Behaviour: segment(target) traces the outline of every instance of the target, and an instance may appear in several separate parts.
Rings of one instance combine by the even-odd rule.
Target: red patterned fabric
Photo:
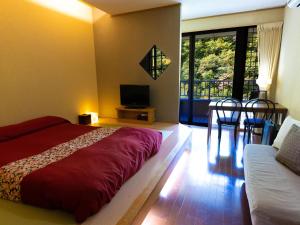
[[[162,141],[162,136],[160,132],[147,129],[127,128],[120,128],[111,135],[90,146],[81,149],[69,156],[40,169],[35,171],[24,177],[21,183],[21,200],[25,203],[41,207],[53,209],[61,209],[73,213],[77,222],[82,222],[88,217],[98,212],[104,204],[108,203],[120,188],[122,184],[137,172],[141,167],[145,161],[158,152]],[[75,125],[68,123],[62,123],[25,134],[16,138],[0,142],[0,168],[12,162],[39,154],[55,146],[68,141],[95,129],[96,128],[85,126]]]
[[[0,198],[15,201],[21,201],[21,183],[24,178],[28,175],[35,171],[43,168],[51,164],[68,157],[78,151],[84,148],[88,147],[113,134],[119,128],[99,128],[92,131],[86,133],[75,138],[71,140],[55,146],[41,153],[12,162],[0,168]]]

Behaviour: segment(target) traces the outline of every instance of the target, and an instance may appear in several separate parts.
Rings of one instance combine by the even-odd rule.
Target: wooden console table
[[[143,123],[152,124],[155,120],[155,108],[150,107],[138,109],[127,108],[122,106],[116,108],[117,112],[118,119],[120,122],[139,123]]]

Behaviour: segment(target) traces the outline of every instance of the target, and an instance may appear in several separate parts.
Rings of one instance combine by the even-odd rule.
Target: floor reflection
[[[207,128],[193,127],[191,149],[185,151],[179,160],[162,190],[159,198],[150,210],[142,224],[145,225],[158,225],[162,224],[167,225],[208,225],[231,224],[246,224],[243,220],[243,215],[241,199],[241,190],[244,182],[243,167],[243,135],[240,131],[237,144],[235,147],[233,136],[233,130],[229,129],[223,129],[220,145],[218,145],[217,130],[212,130],[211,142],[209,147],[206,142]]]

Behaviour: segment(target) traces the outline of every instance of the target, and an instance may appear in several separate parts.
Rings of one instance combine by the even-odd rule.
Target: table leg
[[[283,112],[281,116],[281,124],[279,125],[282,125],[287,115],[287,111],[285,112]]]
[[[209,143],[211,135],[212,124],[213,110],[209,109],[208,125],[207,142],[208,143]]]
[[[275,124],[279,124],[279,113],[277,112],[275,112],[275,121],[274,119]]]

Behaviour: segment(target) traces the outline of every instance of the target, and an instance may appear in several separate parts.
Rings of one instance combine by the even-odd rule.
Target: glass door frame
[[[202,31],[194,32],[182,33],[182,37],[189,38],[189,72],[188,91],[187,96],[188,94],[188,124],[195,125],[200,125],[193,121],[193,113],[194,83],[195,61],[195,41],[197,35],[210,34],[217,33],[230,32],[236,32],[236,43],[234,63],[233,82],[232,93],[232,97],[243,101],[244,78],[246,63],[247,52],[248,38],[248,29],[257,26],[246,26],[244,27],[237,27],[233,28]]]

